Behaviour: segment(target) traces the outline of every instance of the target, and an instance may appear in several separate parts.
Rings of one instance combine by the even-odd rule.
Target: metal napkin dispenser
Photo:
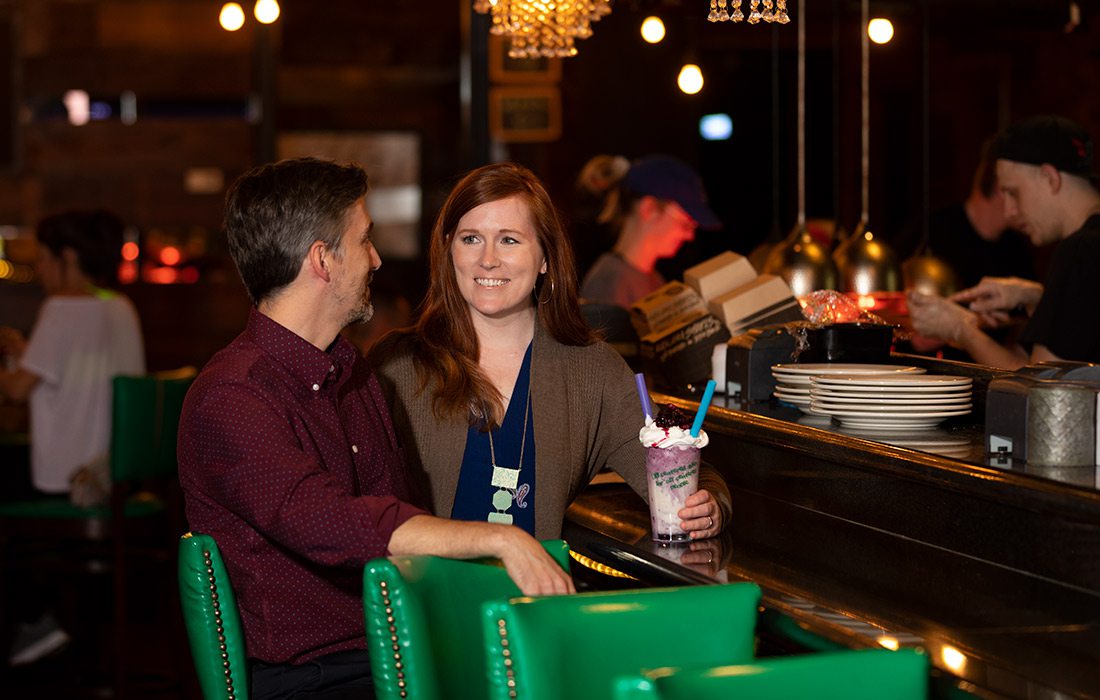
[[[1030,397],[1037,396],[1042,400],[1044,409],[1050,408],[1051,392],[1061,385],[1066,387],[1067,396],[1073,389],[1088,388],[1100,393],[1100,366],[1083,363],[1043,363],[1022,368],[1016,375],[994,379],[989,383],[986,398],[986,447],[989,454],[1021,461],[1029,458],[1029,415],[1031,411]],[[1037,416],[1030,416],[1030,422],[1035,425]],[[1036,450],[1032,449],[1032,460],[1036,457]],[[1048,440],[1053,436],[1045,435],[1043,440]],[[1039,392],[1035,391],[1037,387],[1043,387]],[[1050,452],[1044,448],[1042,452]]]
[[[770,369],[774,364],[791,362],[796,346],[795,338],[789,334],[785,324],[777,324],[753,329],[729,339],[726,356],[727,394],[744,402],[767,401],[775,389],[775,380]]]

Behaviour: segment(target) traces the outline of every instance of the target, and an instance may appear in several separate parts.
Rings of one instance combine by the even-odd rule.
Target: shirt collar
[[[346,379],[350,374],[350,370],[358,356],[357,349],[346,339],[340,335],[324,352],[292,331],[252,307],[245,335],[270,357],[285,368],[292,376],[308,387],[315,385],[324,386],[326,382]]]

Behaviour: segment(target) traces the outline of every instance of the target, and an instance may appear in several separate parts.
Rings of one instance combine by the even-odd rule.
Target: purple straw
[[[644,375],[643,373],[636,373],[635,378],[636,386],[643,411],[647,420],[653,417],[652,406],[648,390],[646,386]]]

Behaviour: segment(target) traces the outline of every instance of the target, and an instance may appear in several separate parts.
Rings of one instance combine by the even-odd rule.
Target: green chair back
[[[182,610],[195,666],[204,700],[246,700],[249,696],[249,676],[244,635],[233,590],[217,546],[212,537],[197,533],[187,533],[180,539],[178,577]]]
[[[364,567],[364,605],[366,630],[376,695],[381,700],[406,697],[420,700],[467,699],[484,700],[489,693],[483,671],[485,667],[485,648],[480,617],[482,604],[487,601],[512,597],[521,594],[497,560],[458,560],[429,556],[410,556],[375,559]],[[564,569],[568,570],[568,545],[562,540],[550,540],[542,544]]]
[[[725,700],[729,698],[740,700],[802,700],[809,697],[818,700],[926,700],[928,694],[929,662],[925,654],[912,650],[870,650],[817,653],[767,659],[748,664],[686,670],[674,669],[658,669],[643,675],[621,678],[616,685],[615,700]]]
[[[118,376],[113,379],[112,428],[110,460],[112,481],[120,481],[169,476],[177,470],[176,447],[178,426],[184,397],[196,373],[194,368],[188,367],[168,373],[138,376]]]
[[[756,614],[761,589],[751,582],[721,585],[655,589],[542,598],[522,598],[486,603],[483,607],[490,695],[495,700],[535,700],[569,698],[573,700],[605,700],[611,696],[617,677],[667,666],[709,666],[747,662],[753,658]]]

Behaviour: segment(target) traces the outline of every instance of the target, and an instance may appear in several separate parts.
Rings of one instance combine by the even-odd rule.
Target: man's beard
[[[363,304],[359,307],[355,309],[350,313],[344,327],[357,323],[365,323],[371,320],[374,314],[374,310],[373,303],[368,300],[364,300]]]

